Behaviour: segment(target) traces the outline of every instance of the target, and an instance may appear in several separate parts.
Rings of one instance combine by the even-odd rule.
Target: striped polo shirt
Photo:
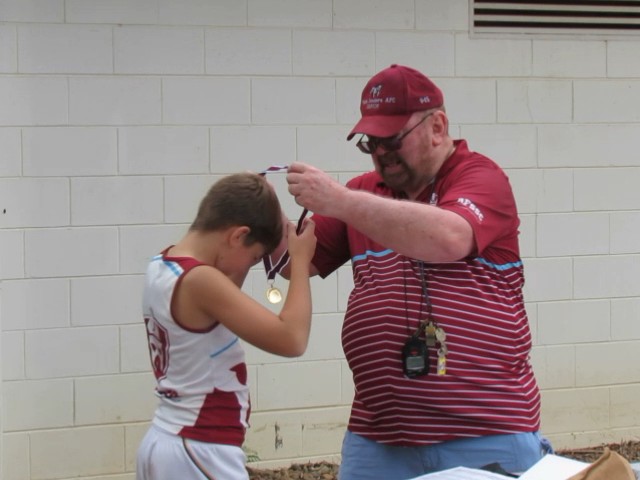
[[[345,355],[353,374],[355,393],[349,424],[350,431],[379,442],[397,445],[423,445],[460,438],[538,430],[540,421],[540,395],[529,358],[532,343],[522,291],[524,279],[517,238],[519,222],[514,198],[507,176],[492,160],[469,150],[464,140],[458,140],[455,151],[440,168],[434,185],[426,189],[417,200],[461,214],[472,225],[477,248],[472,256],[455,262],[439,263],[420,262],[384,247],[336,219],[314,215],[318,243],[313,262],[324,278],[349,260],[352,264],[354,287],[350,295],[342,329],[342,343]],[[426,287],[434,321],[445,330],[448,350],[445,376],[436,374],[437,347],[429,348],[429,374],[408,379],[403,373],[401,352],[403,346],[428,314],[422,286]],[[347,184],[349,188],[368,191],[381,196],[402,198],[387,188],[378,173],[370,172],[355,178]]]

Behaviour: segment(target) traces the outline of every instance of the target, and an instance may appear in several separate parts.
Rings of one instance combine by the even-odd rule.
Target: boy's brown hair
[[[211,231],[218,230],[233,226],[249,226],[250,231],[246,239],[246,245],[251,245],[257,242],[265,246],[267,253],[271,253],[278,245],[282,238],[282,216],[280,203],[274,190],[268,183],[264,177],[258,174],[246,172],[226,176],[214,183],[200,203],[197,215],[189,229],[196,231]]]

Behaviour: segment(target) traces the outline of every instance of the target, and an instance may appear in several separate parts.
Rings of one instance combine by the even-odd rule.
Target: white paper
[[[513,480],[513,478],[487,471],[476,469],[472,469],[464,467],[457,467],[455,468],[429,474],[423,475],[410,480]]]
[[[591,464],[557,455],[547,454],[529,469],[520,476],[518,480],[565,480],[586,468]],[[416,477],[409,480],[513,480],[513,478],[495,473],[482,470],[463,467],[457,467],[452,469],[447,470]]]
[[[518,480],[565,480],[575,474],[585,469],[585,468],[591,464],[568,458],[551,454],[547,454],[529,469],[520,476]]]

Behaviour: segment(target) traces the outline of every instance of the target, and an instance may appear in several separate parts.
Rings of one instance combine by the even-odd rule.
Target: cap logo
[[[362,98],[362,105],[368,110],[380,109],[381,102],[389,103],[389,96],[385,99],[381,98],[380,97],[383,85],[379,84],[371,87],[368,98]]]
[[[432,81],[417,70],[401,65],[394,64],[378,72],[368,80],[361,92],[359,110],[362,117],[353,128],[347,137],[348,141],[357,133],[383,137],[390,137],[398,133],[406,123],[414,112],[435,109],[444,105],[444,100],[442,92]]]

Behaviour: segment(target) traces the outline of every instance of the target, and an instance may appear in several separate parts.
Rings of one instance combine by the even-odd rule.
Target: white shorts
[[[136,480],[250,480],[246,468],[246,457],[241,447],[204,442],[183,438],[165,431],[156,426],[152,425],[144,437],[138,449],[137,456],[137,463]]]

